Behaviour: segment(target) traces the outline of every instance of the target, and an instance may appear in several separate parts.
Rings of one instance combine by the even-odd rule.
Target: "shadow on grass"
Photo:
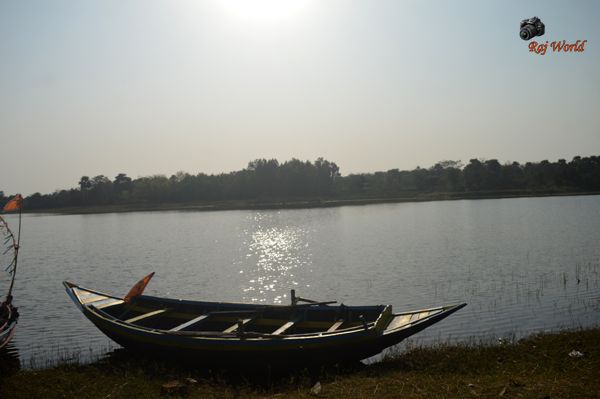
[[[6,347],[0,349],[0,375],[12,375],[20,370],[20,361],[17,349],[9,343]]]
[[[264,364],[249,365],[239,364],[231,364],[226,367],[207,364],[193,361],[151,357],[142,353],[125,349],[116,349],[101,359],[85,367],[94,367],[102,372],[112,374],[122,374],[133,370],[149,379],[157,379],[180,380],[188,378],[199,379],[218,384],[224,384],[232,388],[241,387],[247,388],[251,387],[258,390],[270,390],[275,388],[295,386],[302,387],[311,386],[318,381],[334,376],[346,376],[361,372],[369,367],[359,361],[340,364],[318,365],[306,366],[284,365],[272,366]]]

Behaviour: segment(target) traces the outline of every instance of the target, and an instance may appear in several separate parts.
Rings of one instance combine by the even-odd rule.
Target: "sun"
[[[227,13],[239,19],[257,23],[277,23],[286,21],[297,16],[303,12],[314,0],[218,0],[217,4],[226,10]]]

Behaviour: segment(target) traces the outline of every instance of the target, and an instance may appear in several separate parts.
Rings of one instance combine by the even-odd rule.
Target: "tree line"
[[[294,159],[281,163],[275,159],[258,159],[250,162],[245,169],[228,173],[214,174],[192,174],[179,172],[169,177],[162,175],[147,176],[134,179],[121,172],[112,179],[102,175],[93,177],[82,176],[76,187],[45,194],[35,193],[24,198],[24,207],[31,210],[119,204],[145,204],[190,203],[242,200],[253,201],[324,199],[389,198],[408,196],[424,193],[481,193],[518,191],[539,192],[577,192],[600,191],[600,156],[581,157],[577,156],[568,162],[563,159],[553,162],[501,163],[495,159],[488,160],[472,159],[465,165],[459,161],[441,161],[431,167],[408,170],[393,169],[379,172],[342,175],[336,163],[320,158],[313,162]],[[0,206],[10,198],[0,191]]]

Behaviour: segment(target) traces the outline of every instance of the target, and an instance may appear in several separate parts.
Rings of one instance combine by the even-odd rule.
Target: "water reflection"
[[[246,251],[244,260],[240,262],[241,268],[240,273],[247,276],[247,281],[243,288],[244,300],[254,302],[270,302],[279,304],[287,299],[289,290],[301,285],[298,273],[302,271],[311,272],[312,264],[312,256],[307,238],[308,230],[297,226],[281,226],[277,221],[279,213],[257,213],[249,216],[251,220],[250,227],[244,231],[243,247]]]

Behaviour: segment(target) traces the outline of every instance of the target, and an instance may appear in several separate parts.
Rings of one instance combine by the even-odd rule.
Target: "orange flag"
[[[16,211],[21,209],[22,207],[22,203],[23,199],[21,195],[19,194],[18,194],[6,203],[3,209],[5,212]]]
[[[153,272],[146,276],[135,284],[124,298],[124,302],[126,303],[130,303],[134,298],[140,296],[143,292],[145,288],[148,284],[153,276],[154,276],[155,272]]]

